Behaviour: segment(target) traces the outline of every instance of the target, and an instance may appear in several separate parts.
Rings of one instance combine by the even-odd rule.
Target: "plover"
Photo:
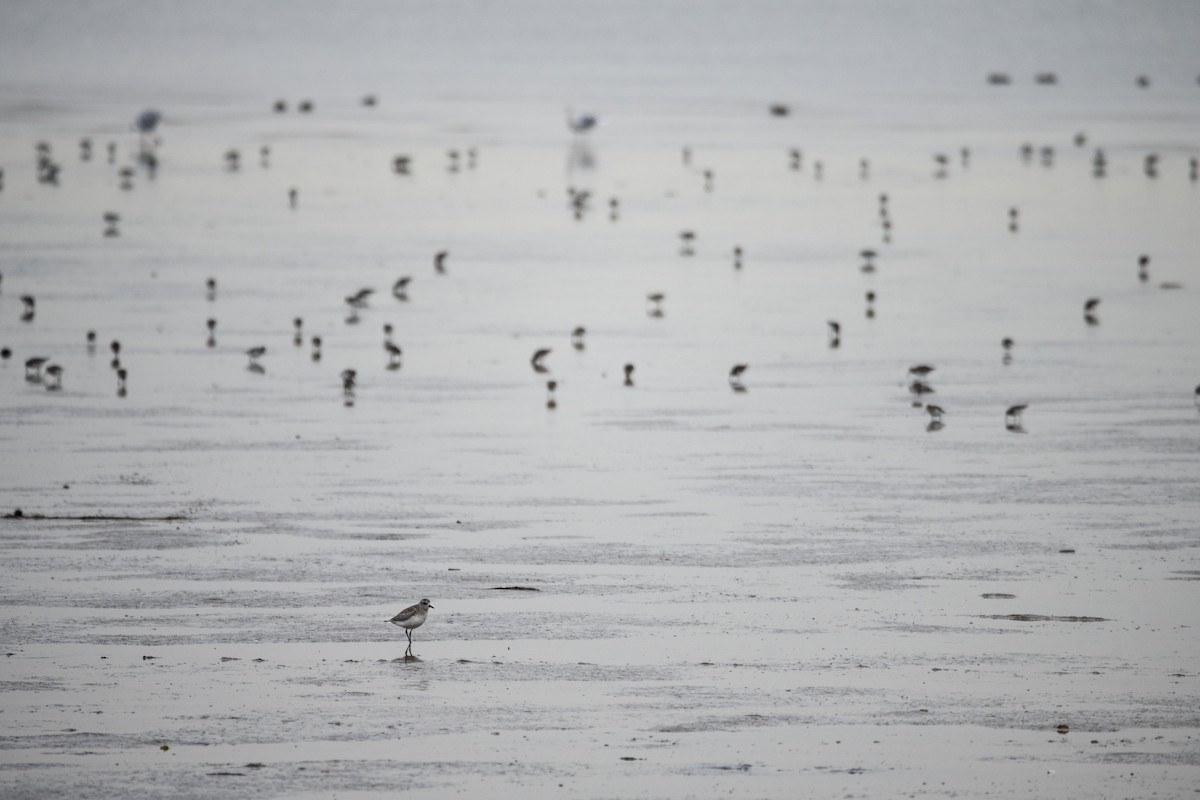
[[[411,655],[412,641],[412,631],[425,623],[429,609],[434,608],[428,599],[422,599],[420,602],[403,610],[394,616],[389,622],[405,629],[408,642],[408,647],[405,655]]]

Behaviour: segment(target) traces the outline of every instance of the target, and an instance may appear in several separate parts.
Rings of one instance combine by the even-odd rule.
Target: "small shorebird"
[[[115,212],[107,212],[102,215],[106,226],[103,236],[108,237],[115,237],[119,235],[118,224],[120,220],[120,216]]]
[[[557,388],[557,381],[553,380],[549,380],[546,385],[548,394],[546,406],[551,410],[555,409],[557,405],[555,393]]]
[[[210,277],[206,281],[206,299],[210,301],[215,301],[216,297],[217,282],[215,278]]]
[[[1088,325],[1097,325],[1099,321],[1095,313],[1096,309],[1101,302],[1100,298],[1092,297],[1085,302],[1084,309],[1084,318]]]
[[[256,368],[261,369],[260,365],[256,361],[266,353],[266,346],[256,346],[245,351],[245,352],[249,359],[248,367],[252,370]]]
[[[48,357],[39,357],[28,358],[25,363],[25,380],[32,382],[41,382],[43,378],[42,373],[43,366],[49,361]]]
[[[919,379],[923,379],[929,376],[936,369],[933,366],[924,364],[918,364],[909,368],[908,373]]]
[[[127,370],[123,368],[116,371],[118,382],[117,391],[118,397],[125,397],[127,392],[126,386]]]
[[[446,274],[445,261],[449,254],[447,250],[441,250],[436,253],[434,259],[434,265],[435,271],[439,274]]]
[[[632,375],[635,368],[631,362],[624,365],[624,385],[628,387],[634,386]]]
[[[36,299],[31,295],[24,295],[20,298],[23,305],[23,310],[21,318],[22,322],[29,322],[34,318],[36,306]]]
[[[313,336],[311,340],[312,348],[311,360],[320,362],[322,354],[321,350],[322,344],[321,336]]]
[[[240,152],[235,149],[225,151],[224,158],[228,171],[235,171],[239,169],[240,165]]]
[[[925,408],[931,419],[931,422],[941,422],[942,417],[945,413],[944,409],[937,405],[931,404],[927,404]]]
[[[690,230],[685,230],[680,233],[680,238],[682,243],[681,248],[681,255],[687,256],[691,256],[695,254],[694,246],[696,235],[694,231]]]
[[[389,622],[405,629],[408,642],[408,647],[406,651],[406,656],[411,656],[412,640],[412,631],[425,623],[429,609],[434,608],[428,599],[422,599],[419,603],[409,607],[396,614]]]
[[[389,360],[387,368],[392,370],[399,369],[401,365],[402,349],[390,341],[386,341],[383,346],[388,354]]]
[[[531,359],[531,365],[536,372],[543,373],[548,371],[548,369],[541,361],[552,352],[552,348],[544,348],[535,351]]]
[[[840,322],[830,320],[827,322],[829,338],[829,348],[838,348],[840,345]]]
[[[394,156],[393,161],[393,170],[396,174],[405,175],[409,174],[411,163],[411,156],[402,154]]]
[[[874,273],[876,269],[873,262],[877,254],[875,250],[871,249],[864,249],[860,252],[860,256],[863,258],[864,262],[860,267],[860,271],[864,273]]]
[[[874,303],[876,298],[876,294],[873,290],[869,290],[865,293],[866,305],[866,309],[865,313],[867,318],[875,318],[875,312]]]
[[[295,187],[290,187],[288,191],[289,204],[290,208],[295,209],[298,204],[298,189]]]
[[[571,345],[577,350],[583,350],[585,346],[584,338],[586,334],[586,329],[582,326],[577,326],[571,333]]]
[[[1144,282],[1149,279],[1148,269],[1150,261],[1150,256],[1143,254],[1138,258],[1138,279]]]
[[[665,294],[661,292],[647,294],[646,299],[652,306],[647,312],[649,316],[656,317],[660,317],[665,316],[661,305],[665,299]]]
[[[51,379],[44,387],[48,390],[61,390],[62,386],[62,380],[63,368],[57,364],[51,364],[45,368],[45,375]]]
[[[352,396],[356,385],[356,370],[348,368],[342,371],[340,376],[343,382],[343,391],[345,396]]]
[[[303,341],[303,334],[302,330],[303,326],[303,322],[302,318],[298,317],[293,320],[294,329],[293,344],[296,346],[301,346]]]
[[[206,323],[209,334],[206,343],[207,347],[211,348],[216,346],[215,333],[217,322],[215,318],[209,318]]]
[[[1011,429],[1019,429],[1021,426],[1021,417],[1022,413],[1028,406],[1028,404],[1018,404],[1010,407],[1006,410],[1005,417],[1005,423],[1007,428]]]
[[[733,248],[734,264],[735,269],[741,269],[743,265],[742,259],[743,257],[743,251],[740,246],[736,246]]]
[[[94,354],[97,337],[95,330],[89,330],[86,335],[87,347],[89,355]]]
[[[1015,343],[1011,337],[1004,337],[1001,342],[1004,353],[1002,359],[1002,363],[1006,365],[1010,364],[1012,361],[1011,351]]]
[[[400,300],[407,300],[407,290],[408,286],[411,281],[411,276],[404,276],[397,279],[393,285],[392,290],[393,296]]]
[[[110,345],[110,348],[113,354],[113,358],[110,365],[112,369],[116,369],[120,367],[120,362],[119,358],[121,349],[121,343],[117,340],[113,340]]]
[[[728,378],[730,385],[737,391],[744,391],[745,388],[741,381],[742,376],[748,368],[749,364],[736,364],[730,370]]]

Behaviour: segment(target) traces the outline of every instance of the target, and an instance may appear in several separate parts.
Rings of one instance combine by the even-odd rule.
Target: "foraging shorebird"
[[[405,175],[409,174],[411,163],[411,156],[401,154],[395,156],[393,159],[393,170],[396,174]]]
[[[49,360],[48,357],[42,357],[32,357],[26,360],[25,365],[25,380],[32,382],[40,382],[43,380],[42,369]]]
[[[303,326],[303,319],[297,316],[293,321],[294,328],[293,343],[296,346],[301,346],[303,341],[303,334],[302,330]]]
[[[352,396],[356,387],[356,378],[357,374],[355,369],[348,368],[342,371],[340,375],[343,383],[343,393],[347,396]]]
[[[439,274],[446,274],[445,261],[449,254],[447,250],[441,250],[434,255],[434,265],[435,271]]]
[[[295,186],[288,189],[289,204],[290,208],[295,209],[298,204],[298,190]]]
[[[120,220],[119,214],[110,211],[103,214],[103,220],[106,226],[103,235],[110,238],[118,236],[119,232],[117,226]]]
[[[267,168],[271,165],[269,163],[270,157],[270,147],[267,145],[262,145],[259,150],[260,160],[260,167]]]
[[[546,404],[547,408],[552,410],[557,407],[556,397],[555,394],[557,387],[557,381],[553,380],[549,380],[546,385],[548,395]]]
[[[1084,318],[1088,325],[1098,325],[1098,320],[1095,311],[1101,301],[1100,298],[1092,297],[1085,302],[1084,309]]]
[[[1138,279],[1144,282],[1148,280],[1149,276],[1148,269],[1150,261],[1150,256],[1143,254],[1138,258]]]
[[[256,361],[266,353],[267,349],[265,346],[255,346],[245,351],[245,353],[248,357],[249,361],[248,368],[253,369],[262,369]]]
[[[434,608],[428,599],[422,599],[419,603],[409,607],[396,614],[389,622],[405,629],[408,641],[408,647],[406,651],[406,657],[411,655],[412,641],[412,631],[425,623],[429,609]]]
[[[1012,232],[1016,232],[1018,228],[1019,209],[1016,207],[1010,207],[1009,212],[1009,230]]]
[[[97,333],[93,330],[88,330],[86,336],[87,347],[89,355],[94,354],[97,338]]]
[[[1019,404],[1011,406],[1006,410],[1005,417],[1005,423],[1007,428],[1012,429],[1021,427],[1021,417],[1022,413],[1028,406],[1028,404]]]
[[[661,292],[656,292],[647,294],[646,299],[651,305],[647,312],[649,316],[656,317],[662,317],[664,313],[662,308],[662,304],[665,299],[665,294]]]
[[[1011,363],[1012,359],[1011,351],[1015,343],[1011,337],[1004,337],[1001,342],[1004,353],[1003,355],[1002,362],[1006,365]]]
[[[531,364],[536,373],[544,373],[549,370],[541,361],[552,352],[552,348],[543,348],[535,351],[531,359]]]
[[[110,344],[110,348],[113,355],[113,358],[110,364],[112,369],[118,369],[120,366],[119,355],[120,357],[121,345],[119,340],[113,340]]]
[[[744,391],[744,387],[741,381],[742,376],[748,368],[749,364],[736,364],[730,370],[728,378],[730,385],[736,390],[740,390]]]
[[[694,246],[696,235],[694,231],[690,230],[685,230],[680,232],[681,246],[681,255],[686,256],[691,256],[695,254]]]
[[[206,281],[206,299],[209,301],[215,301],[216,297],[217,283],[215,278],[209,277]]]
[[[311,340],[312,348],[311,360],[316,361],[320,361],[322,356],[322,340],[320,336],[313,336]]]
[[[30,295],[24,295],[20,298],[23,305],[23,311],[20,319],[25,322],[29,322],[34,318],[36,306],[36,301],[34,297]]]
[[[909,368],[908,374],[912,375],[919,379],[923,379],[929,376],[936,369],[933,366],[925,364],[918,364]]]
[[[126,386],[127,370],[123,368],[117,370],[116,374],[118,381],[117,392],[119,397],[123,397],[126,396],[127,390]]]
[[[411,276],[402,276],[395,281],[392,288],[392,292],[393,296],[400,300],[407,300],[407,288],[412,279]]]
[[[942,418],[945,413],[944,409],[938,405],[928,404],[924,408],[931,418],[931,422],[941,422]]]
[[[838,348],[840,345],[840,323],[836,321],[831,320],[827,322],[829,339],[829,346],[832,348]]]
[[[206,324],[209,334],[205,345],[210,348],[215,347],[216,343],[215,338],[215,330],[217,323],[216,318],[208,318]]]
[[[876,298],[876,294],[873,290],[869,290],[865,293],[866,309],[865,313],[867,318],[875,318],[875,312],[874,303]]]
[[[736,246],[733,248],[734,264],[735,269],[741,269],[743,265],[743,251],[740,246]]]
[[[586,334],[586,329],[582,326],[577,326],[571,333],[571,345],[577,350],[583,350],[585,346],[584,338]]]
[[[225,151],[224,158],[228,171],[235,171],[239,169],[240,165],[240,154],[238,150],[234,149]]]
[[[634,386],[632,375],[635,368],[632,363],[625,364],[623,369],[624,373],[624,385],[628,387]]]
[[[62,386],[61,381],[62,380],[63,368],[57,364],[51,364],[45,367],[45,375],[51,379],[44,387],[48,390],[61,390]]]
[[[397,345],[389,341],[385,342],[384,347],[389,356],[388,369],[399,369],[401,365],[402,349]]]
[[[908,387],[909,392],[914,395],[914,399],[913,403],[914,407],[919,407],[922,401],[923,396],[927,394],[931,394],[935,393],[934,388],[922,381],[918,380],[914,380]]]
[[[874,273],[876,268],[873,262],[877,254],[875,250],[871,249],[864,249],[860,252],[860,256],[864,259],[864,263],[860,267],[860,271],[867,274]]]

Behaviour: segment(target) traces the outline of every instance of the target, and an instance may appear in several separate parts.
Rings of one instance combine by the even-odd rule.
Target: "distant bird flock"
[[[927,432],[942,430],[951,413],[926,398],[935,393],[931,378],[936,366],[918,362],[907,367],[907,384],[913,405],[928,414]],[[24,362],[24,382],[43,386],[47,392],[62,394],[67,386],[64,367],[43,353],[16,354],[7,346],[0,349],[0,359],[7,362],[15,356]],[[152,179],[158,168],[157,150],[164,119],[160,111],[149,109],[137,115],[130,128],[138,134],[136,164]],[[57,186],[65,175],[48,142],[34,143],[36,182]],[[357,324],[376,291],[373,287],[358,287],[344,297],[346,324]],[[265,376],[266,361],[277,342],[263,341],[244,350],[247,371]],[[382,367],[388,370],[402,369],[404,350],[393,339],[392,325],[384,325]],[[122,344],[114,339],[110,345],[116,395],[126,397],[130,370],[121,362]],[[567,130],[576,137],[587,135],[600,125],[597,114],[567,110]],[[727,382],[734,392],[745,395],[749,362],[713,365],[714,379],[721,369],[728,369]],[[1023,143],[1017,151],[1022,161],[1052,165],[1057,151],[1052,147]],[[476,149],[447,151],[447,170],[474,169],[479,160]],[[1021,434],[1027,402],[1017,402],[1004,406],[1004,429]],[[568,186],[568,205],[577,220],[589,211],[592,192]],[[665,318],[667,294],[653,289],[644,293],[645,311],[649,318]],[[35,325],[38,306],[33,287],[22,287],[20,322]],[[883,242],[890,243],[893,224],[889,194],[883,193],[877,199]],[[873,247],[858,250],[858,271],[870,277],[880,269],[881,254]],[[425,619],[426,600],[392,619],[409,633]],[[536,374],[550,374],[554,346],[543,346],[533,351],[529,363]],[[357,369],[347,367],[340,372],[343,400],[351,407],[359,386]],[[691,228],[678,232],[679,255],[687,259],[696,255],[700,234]],[[120,238],[121,215],[114,211],[101,212],[103,238]],[[584,351],[592,334],[582,325],[562,333],[575,351]],[[955,164],[951,153],[934,153],[934,179],[946,179]],[[1100,297],[1086,297],[1082,305],[1084,324],[1099,326]],[[403,274],[391,285],[391,295],[396,301],[407,302],[414,278]],[[1141,168],[1147,178],[1157,179],[1164,162],[1156,152],[1144,156]],[[826,323],[827,344],[831,350],[842,347],[843,327],[837,319]],[[433,275],[447,275],[450,252],[444,248],[432,253]],[[138,173],[133,166],[120,166],[116,171],[121,190],[131,190]],[[400,176],[412,173],[413,157],[400,153],[391,160],[391,170]],[[1096,148],[1091,163],[1093,177],[1104,178],[1109,164],[1103,149]],[[220,160],[230,173],[241,169],[243,161],[238,149],[227,149]],[[558,409],[560,383],[552,378],[545,382],[547,409]],[[788,170],[803,170],[804,152],[793,147],[784,154]],[[1149,282],[1151,257],[1142,253],[1136,260],[1136,280]],[[1008,208],[1006,223],[1011,234],[1020,232],[1021,210],[1015,206]],[[293,318],[291,340],[294,347],[304,345],[304,320]],[[1015,341],[1007,336],[1001,342],[1003,365],[1012,364]],[[210,276],[203,287],[207,301],[217,303],[218,279]],[[93,157],[94,145],[90,137],[79,141],[79,158],[86,162]],[[876,317],[877,293],[872,289],[865,292],[867,319]],[[313,335],[308,339],[314,363],[322,360],[322,337]],[[1034,75],[1036,85],[1058,86],[1057,74],[1046,71]],[[988,84],[1007,87],[1013,81],[1007,73],[998,72],[987,75]],[[217,318],[207,318],[207,348],[216,347]],[[634,388],[635,364],[623,364],[623,386]],[[712,169],[699,170],[705,191],[714,191],[715,177]],[[793,112],[788,104],[769,105],[770,116],[786,117]],[[740,271],[744,264],[744,249],[739,245],[732,250],[732,266]],[[83,338],[89,355],[95,352],[98,335],[90,329]],[[1188,160],[1188,180],[1200,180],[1197,158]],[[608,203],[611,221],[619,219],[620,201],[614,196]],[[272,151],[265,145],[259,149],[259,166],[268,167]],[[300,113],[313,113],[315,106],[312,100],[301,100],[295,107]],[[299,188],[288,190],[288,205],[294,210],[299,204]],[[106,144],[108,163],[116,165],[117,142]],[[279,99],[271,107],[276,114],[288,113],[289,102]],[[870,173],[870,161],[859,161],[859,176],[865,181]],[[957,154],[958,162],[966,167],[972,154],[964,147]],[[692,165],[693,149],[688,145],[682,149],[684,165]],[[380,102],[374,94],[362,97],[363,107],[374,107]],[[1076,147],[1085,147],[1089,137],[1080,131],[1073,138]],[[823,166],[819,160],[812,163],[814,179],[821,179]],[[1136,86],[1149,89],[1149,77],[1137,76]],[[1161,288],[1180,288],[1177,282],[1164,282]],[[0,169],[0,192],[5,189],[4,172]],[[1199,385],[1193,394],[1195,403],[1200,406]]]

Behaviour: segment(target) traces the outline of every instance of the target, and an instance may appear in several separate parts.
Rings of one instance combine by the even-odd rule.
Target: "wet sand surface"
[[[639,104],[574,138],[554,103],[516,102],[481,115],[463,101],[363,108],[352,90],[321,100],[312,115],[270,113],[273,95],[178,98],[165,113],[157,178],[138,167],[132,190],[121,190],[116,169],[136,162],[135,105],[60,89],[40,104],[15,83],[0,93],[0,345],[13,351],[0,365],[0,642],[0,795],[17,798],[112,796],[407,797],[1187,797],[1200,782],[1200,416],[1192,394],[1200,377],[1200,192],[1186,162],[1200,153],[1195,85],[1170,85],[1149,105],[1133,86],[1064,95],[1062,114],[1026,85],[999,100],[980,70],[964,97],[901,107],[799,109],[774,119],[763,104]],[[404,632],[386,620],[424,596],[435,606],[406,659]],[[64,171],[57,187],[36,181],[33,144],[45,139]],[[62,389],[25,379],[23,363],[38,355],[63,365]],[[1056,147],[1052,166],[1019,155],[1025,141]],[[931,364],[930,395],[914,395],[909,367]],[[383,346],[385,323],[404,354],[395,368]],[[343,300],[364,287],[376,290],[357,314]],[[1091,175],[1097,145],[1109,156],[1106,178]],[[103,212],[119,212],[119,236],[104,236]],[[593,197],[577,219],[568,186]],[[391,171],[396,153],[412,155],[411,175]],[[1149,152],[1162,154],[1159,178],[1143,172]],[[1005,410],[1026,403],[1021,426],[1006,425]],[[681,231],[695,230],[694,255],[681,255]],[[128,380],[119,396],[111,340]],[[876,249],[875,272],[862,271],[861,249]],[[90,162],[77,155],[81,136],[96,142]],[[22,321],[23,294],[36,296],[34,318]],[[737,388],[727,378],[736,363],[750,364]],[[403,299],[390,290],[400,276],[413,276]],[[245,350],[267,347],[251,370]],[[357,370],[352,396],[339,373]]]

